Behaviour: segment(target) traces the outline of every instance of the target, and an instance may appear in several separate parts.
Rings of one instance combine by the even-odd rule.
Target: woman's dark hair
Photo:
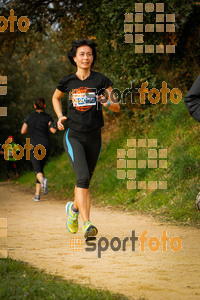
[[[43,111],[45,103],[45,102],[44,98],[42,98],[38,97],[35,101],[36,109],[42,109]]]
[[[78,47],[83,46],[88,46],[92,49],[93,59],[92,66],[93,66],[96,59],[97,54],[96,53],[96,43],[90,40],[86,39],[80,39],[76,41],[74,41],[73,40],[72,45],[68,53],[67,54],[68,57],[71,63],[76,66],[76,64],[73,58],[75,55],[76,57],[76,52]]]

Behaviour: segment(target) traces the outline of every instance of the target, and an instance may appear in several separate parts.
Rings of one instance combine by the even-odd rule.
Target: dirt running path
[[[77,248],[82,247],[83,251],[73,251],[69,245],[70,241],[74,236],[82,238],[81,228],[77,235],[70,235],[65,227],[66,215],[64,202],[53,199],[51,195],[43,197],[43,201],[37,203],[32,200],[32,194],[24,192],[16,187],[6,183],[0,183],[0,218],[8,218],[8,238],[0,238],[0,249],[7,247],[9,257],[22,260],[51,273],[61,275],[67,279],[72,279],[79,284],[86,284],[92,287],[108,289],[112,292],[118,292],[130,297],[150,299],[200,299],[200,230],[194,228],[173,226],[157,222],[151,217],[123,212],[118,212],[108,209],[92,208],[92,219],[99,229],[98,239],[102,236],[106,236],[110,242],[112,237],[117,236],[121,239],[131,236],[131,231],[135,230],[136,236],[140,236],[144,230],[148,230],[147,237],[156,236],[160,238],[163,230],[167,230],[167,235],[171,238],[177,235],[182,241],[182,249],[176,253],[172,251],[168,241],[168,248],[166,252],[162,252],[161,246],[157,252],[153,252],[148,249],[148,243],[145,241],[145,253],[141,252],[139,240],[135,243],[136,252],[132,251],[130,239],[127,243],[127,250],[115,252],[109,248],[106,252],[102,252],[102,258],[97,258],[97,251],[87,253],[83,245]]]

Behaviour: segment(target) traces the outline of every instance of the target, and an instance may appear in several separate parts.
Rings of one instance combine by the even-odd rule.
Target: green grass
[[[60,299],[66,300],[68,299],[72,300],[79,299],[106,299],[104,300],[114,299],[118,300],[127,299],[126,297],[118,294],[113,295],[107,291],[100,291],[96,289],[91,289],[87,287],[75,284],[64,280],[60,277],[47,274],[34,268],[29,266],[23,262],[14,260],[9,258],[5,259],[0,259],[0,299],[19,300],[17,299],[39,300],[43,299],[47,300]]]
[[[172,104],[152,106],[148,108],[135,107],[132,113],[126,110],[121,112],[118,131],[112,135],[111,139],[107,144],[103,146],[99,160],[92,180],[90,189],[93,201],[107,205],[120,206],[124,209],[141,211],[150,213],[161,216],[164,220],[176,221],[200,227],[200,214],[197,210],[195,204],[195,199],[198,192],[199,185],[200,157],[200,145],[199,124],[194,120],[189,115],[182,100],[178,105]],[[137,180],[142,181],[163,180],[167,180],[168,184],[167,190],[128,190],[126,186],[126,180],[117,179],[117,149],[127,149],[127,139],[132,138],[157,139],[158,143],[158,148],[166,148],[168,151],[168,169],[137,169]],[[51,192],[55,193],[61,198],[73,198],[73,191],[75,183],[75,177],[73,173],[66,154],[64,152],[62,156],[52,159],[46,166],[45,171],[50,183]],[[35,183],[34,173],[28,173],[21,176],[18,181],[33,187]],[[137,158],[142,159],[147,159],[147,149],[142,148],[137,150]]]

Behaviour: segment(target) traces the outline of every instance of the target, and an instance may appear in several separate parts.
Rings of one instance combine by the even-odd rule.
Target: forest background
[[[93,39],[97,44],[98,57],[94,70],[104,73],[114,82],[114,87],[121,91],[141,86],[142,82],[148,81],[148,88],[154,87],[160,89],[162,85],[162,81],[166,81],[170,89],[179,88],[184,95],[199,74],[200,64],[199,38],[200,24],[199,18],[200,8],[200,3],[195,1],[162,1],[165,6],[165,14],[175,14],[175,25],[176,31],[172,33],[145,33],[145,44],[169,44],[177,46],[174,54],[160,54],[139,54],[134,51],[135,43],[125,43],[125,34],[124,29],[125,13],[135,13],[135,3],[149,3],[149,1],[90,0],[81,1],[77,0],[59,1],[16,1],[0,1],[0,15],[8,19],[12,8],[18,19],[22,16],[27,16],[30,22],[30,28],[25,32],[20,32],[15,21],[15,32],[10,32],[9,28],[4,32],[0,32],[0,75],[8,78],[7,86],[8,90],[6,96],[0,96],[0,107],[7,107],[7,117],[0,117],[0,144],[3,144],[9,135],[13,135],[16,143],[21,145],[25,144],[25,137],[20,134],[20,129],[24,119],[33,109],[34,99],[39,96],[45,98],[47,105],[46,112],[51,114],[56,122],[57,119],[52,107],[51,101],[52,95],[60,78],[65,75],[74,72],[75,68],[69,63],[66,55],[72,41],[81,38]],[[135,99],[136,104],[132,104],[130,100],[125,104],[121,104],[121,110],[117,117],[121,127],[125,126],[137,128],[151,126],[154,118],[167,109],[169,114],[171,110],[168,105],[162,105],[161,101],[156,105],[152,105],[147,99],[145,105],[141,105],[136,94]],[[55,136],[51,135],[52,143],[51,156],[59,155],[63,152],[62,133],[58,132]],[[155,13],[144,13],[145,23],[155,23]],[[24,159],[18,164],[20,170],[26,170],[31,168],[31,164]],[[108,114],[110,119],[115,118],[114,114],[104,110],[104,115]],[[0,168],[4,168],[3,156],[0,157]],[[66,96],[62,103],[66,111],[67,101]],[[151,1],[152,4],[161,3],[158,1]]]

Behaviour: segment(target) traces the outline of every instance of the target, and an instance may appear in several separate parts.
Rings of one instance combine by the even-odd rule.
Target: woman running
[[[74,202],[69,202],[66,206],[68,217],[66,225],[68,230],[72,233],[78,232],[78,216],[80,211],[83,222],[83,231],[84,237],[95,236],[98,232],[97,228],[90,222],[90,198],[88,189],[101,149],[101,127],[104,125],[102,111],[102,105],[112,111],[119,112],[120,108],[119,103],[115,99],[112,92],[112,81],[101,73],[90,70],[96,59],[96,44],[92,41],[83,39],[73,42],[70,50],[68,54],[69,61],[78,68],[75,73],[63,77],[59,82],[53,96],[52,100],[53,106],[58,118],[57,124],[58,130],[64,130],[64,125],[65,120],[67,129],[64,134],[63,143],[64,141],[64,147],[76,176],[76,186],[74,192]],[[61,98],[66,92],[69,96],[67,116],[63,116]],[[106,93],[106,98],[101,94]]]
[[[25,119],[21,129],[21,134],[29,133],[30,137],[30,142],[34,147],[30,152],[30,157],[36,176],[36,192],[33,198],[34,201],[40,201],[40,192],[41,188],[44,195],[48,193],[47,179],[44,176],[44,171],[43,173],[44,166],[46,162],[50,152],[50,142],[48,128],[54,135],[56,132],[56,126],[52,118],[49,114],[43,113],[46,106],[44,98],[37,98],[35,101],[34,107],[36,111],[27,116]],[[37,159],[34,154],[34,149],[37,145],[41,145],[45,147],[46,153],[42,160]]]

